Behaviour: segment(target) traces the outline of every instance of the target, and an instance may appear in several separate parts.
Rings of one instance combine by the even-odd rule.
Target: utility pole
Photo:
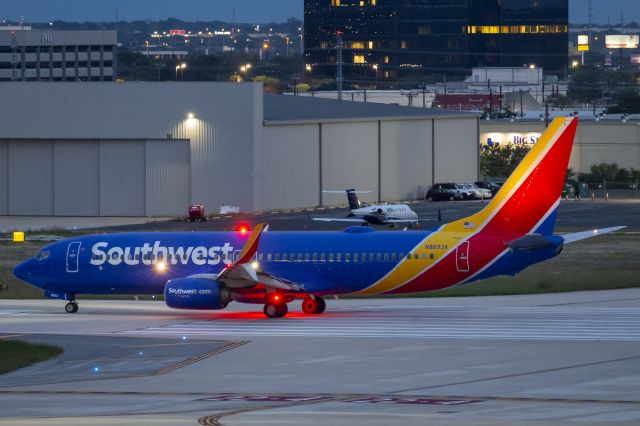
[[[589,44],[591,44],[591,24],[593,17],[593,0],[589,0]]]
[[[493,118],[492,117],[493,107],[492,103],[493,99],[491,85],[491,81],[489,78],[487,81],[487,86],[489,94],[489,119]]]
[[[14,29],[11,33],[11,80],[14,81],[17,79],[17,42],[16,33]]]
[[[338,94],[338,100],[343,100],[343,93],[342,95],[343,88],[343,49],[342,32],[337,30],[336,58],[336,64],[337,68],[336,79]]]
[[[523,91],[524,90],[520,89],[520,116],[522,117],[524,116],[523,105]]]
[[[426,84],[423,82],[422,81],[419,85],[419,87],[422,91],[422,107],[425,108],[426,108]]]

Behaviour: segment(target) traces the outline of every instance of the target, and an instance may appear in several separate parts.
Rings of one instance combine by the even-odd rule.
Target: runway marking
[[[401,393],[417,391],[452,386],[462,385],[509,378],[519,377],[547,373],[567,370],[571,369],[588,367],[606,364],[640,359],[640,355],[627,357],[607,360],[598,361],[587,363],[566,366],[540,370],[491,377],[457,382],[430,386],[411,388],[394,391],[393,393]]]
[[[97,396],[131,396],[154,397],[183,397],[196,398],[196,400],[212,400],[218,398],[251,399],[264,400],[269,398],[296,401],[326,399],[334,401],[347,401],[368,398],[396,398],[419,399],[454,400],[507,401],[572,403],[577,404],[589,403],[598,404],[619,404],[640,405],[640,400],[619,400],[567,398],[520,397],[502,396],[458,395],[436,394],[414,394],[398,395],[399,391],[384,393],[285,393],[271,392],[267,393],[251,392],[244,393],[238,392],[211,393],[203,392],[174,392],[124,391],[106,391],[40,390],[0,390],[0,395],[47,395],[72,396],[81,395],[86,396],[90,395]]]
[[[0,339],[10,339],[12,338],[25,336],[26,334],[22,333],[24,334],[18,334],[2,335],[1,334]]]
[[[151,375],[156,376],[165,374],[187,366],[205,359],[212,356],[234,349],[249,342],[246,341],[238,341],[236,342],[232,342],[219,349],[211,351],[195,356],[191,357],[187,359],[177,363],[161,369],[151,374]]]
[[[155,344],[141,345],[125,345],[119,347],[130,348],[145,348],[156,347],[177,346],[200,345],[204,345],[214,343],[227,343],[227,341],[215,341],[209,340],[207,341],[186,342],[172,343]]]
[[[370,306],[332,311],[320,316],[292,316],[277,320],[257,318],[248,319],[226,318],[221,313],[219,318],[121,331],[116,334],[155,336],[201,336],[212,337],[245,336],[268,337],[272,336],[374,338],[459,339],[541,340],[564,341],[640,341],[640,308],[548,307],[439,307],[435,306],[419,307],[381,307]]]

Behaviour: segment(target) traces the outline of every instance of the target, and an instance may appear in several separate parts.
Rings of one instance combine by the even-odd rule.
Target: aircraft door
[[[71,242],[68,247],[66,261],[66,272],[71,273],[77,273],[79,269],[79,257],[81,242]]]
[[[469,241],[462,241],[456,248],[456,266],[458,272],[467,272],[470,270],[469,259]]]

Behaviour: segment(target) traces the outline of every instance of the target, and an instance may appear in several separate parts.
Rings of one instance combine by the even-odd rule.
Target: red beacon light
[[[244,225],[242,225],[237,228],[238,232],[242,235],[246,235],[249,231],[249,230],[248,226]]]

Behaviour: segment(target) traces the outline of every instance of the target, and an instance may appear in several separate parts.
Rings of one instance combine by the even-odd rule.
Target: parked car
[[[477,181],[479,182],[474,182],[474,183],[477,187],[486,189],[490,191],[492,198],[499,191],[502,185],[501,183],[491,182],[483,182]]]
[[[425,195],[425,199],[432,201],[448,201],[461,200],[465,198],[461,193],[457,191],[457,190],[453,184],[434,184]]]
[[[475,199],[476,197],[476,193],[472,185],[465,183],[455,183],[454,185],[457,191],[462,195],[464,199]]]
[[[480,187],[474,184],[462,184],[466,187],[472,190],[473,192],[474,198],[479,199],[490,199],[493,195],[491,191],[488,189]]]

